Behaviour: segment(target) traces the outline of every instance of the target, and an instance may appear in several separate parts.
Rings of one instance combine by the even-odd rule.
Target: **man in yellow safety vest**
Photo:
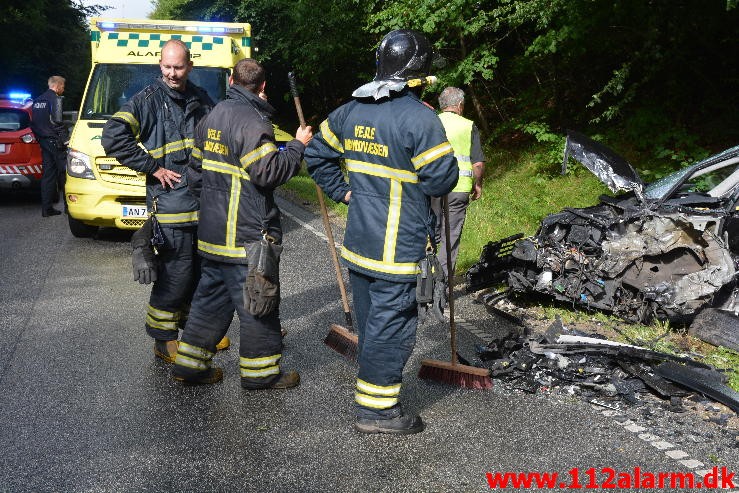
[[[432,206],[437,216],[436,240],[439,245],[439,260],[450,281],[449,286],[453,285],[449,276],[450,269],[452,274],[456,262],[461,235],[469,202],[481,198],[485,158],[481,146],[479,132],[473,121],[462,116],[464,105],[464,92],[456,87],[447,87],[441,93],[438,100],[442,111],[439,115],[446,132],[447,137],[454,150],[459,169],[459,177],[456,187],[448,194],[450,237],[452,260],[451,270],[447,265],[446,243],[443,239],[444,225],[440,199],[432,199]]]

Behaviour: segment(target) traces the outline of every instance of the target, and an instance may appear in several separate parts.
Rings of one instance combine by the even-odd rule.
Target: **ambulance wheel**
[[[97,232],[98,228],[97,226],[91,226],[86,224],[81,221],[75,219],[70,215],[68,215],[69,228],[73,236],[80,238],[88,238],[93,236]]]

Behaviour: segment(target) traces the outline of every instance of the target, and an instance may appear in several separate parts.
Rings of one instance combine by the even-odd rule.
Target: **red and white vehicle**
[[[19,189],[39,185],[42,174],[42,159],[41,148],[30,128],[31,114],[31,99],[29,94],[12,94],[0,94],[0,189]]]

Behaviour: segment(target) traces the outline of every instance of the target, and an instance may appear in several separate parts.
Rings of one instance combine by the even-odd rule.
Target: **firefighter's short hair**
[[[250,91],[256,93],[262,84],[266,79],[265,70],[257,61],[251,58],[245,58],[238,61],[234,67],[232,76],[234,83],[244,87]]]

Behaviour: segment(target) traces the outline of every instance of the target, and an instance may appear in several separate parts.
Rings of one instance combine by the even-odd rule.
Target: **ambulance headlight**
[[[91,166],[89,156],[81,152],[71,149],[68,154],[67,161],[67,173],[72,177],[88,179],[95,179]]]

